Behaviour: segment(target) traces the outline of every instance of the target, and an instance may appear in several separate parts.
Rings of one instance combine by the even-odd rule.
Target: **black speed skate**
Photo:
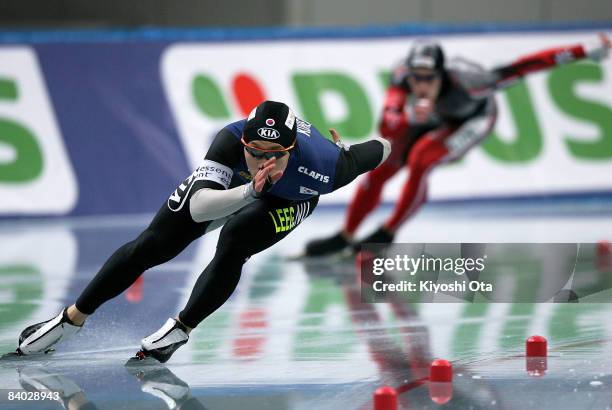
[[[163,363],[167,362],[176,350],[188,341],[189,337],[187,333],[187,328],[177,320],[169,318],[165,324],[156,332],[141,340],[141,350],[138,351],[135,356],[128,360],[127,365],[134,365]]]
[[[339,232],[330,237],[313,240],[307,243],[305,251],[305,257],[314,257],[323,256],[339,252],[351,247],[351,243],[343,236],[341,232]]]
[[[390,232],[382,227],[381,227],[375,231],[371,234],[353,245],[354,252],[359,252],[364,245],[369,244],[373,244],[388,245],[392,243],[394,239],[394,235]]]

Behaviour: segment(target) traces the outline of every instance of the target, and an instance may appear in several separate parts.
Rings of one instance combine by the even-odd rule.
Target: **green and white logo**
[[[29,47],[1,47],[0,55],[0,214],[65,214],[74,207],[77,197],[77,186],[73,171],[59,129],[35,53]]]

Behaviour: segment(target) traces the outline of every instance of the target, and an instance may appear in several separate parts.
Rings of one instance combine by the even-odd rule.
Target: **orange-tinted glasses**
[[[289,147],[281,149],[268,150],[255,147],[250,145],[244,141],[244,137],[242,137],[241,142],[243,145],[245,150],[252,156],[257,159],[265,158],[266,159],[277,158],[277,159],[282,157],[295,147],[295,142]]]

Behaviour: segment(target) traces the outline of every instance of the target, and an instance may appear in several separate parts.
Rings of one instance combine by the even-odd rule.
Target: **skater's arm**
[[[252,183],[248,183],[231,189],[223,190],[208,188],[204,188],[200,189],[193,194],[190,199],[189,205],[192,218],[195,222],[201,222],[218,219],[232,214],[257,199],[254,195],[254,188]]]
[[[404,109],[407,97],[407,92],[404,88],[396,86],[391,86],[386,93],[379,129],[380,134],[384,137],[394,138],[405,134],[408,126],[407,115]]]
[[[254,180],[250,183],[233,188],[222,190],[209,187],[202,188],[198,190],[191,196],[189,204],[192,219],[196,222],[201,222],[218,219],[232,214],[256,200],[264,193],[268,191],[275,182],[282,176],[282,172],[278,172],[273,175],[271,174],[275,165],[275,159],[273,158],[264,163],[255,176]]]
[[[511,64],[495,68],[493,71],[497,78],[496,88],[504,88],[528,74],[547,69],[563,64],[582,59],[589,58],[596,61],[600,61],[607,56],[612,45],[608,37],[602,33],[598,44],[578,44],[570,46],[560,47],[545,50],[524,56],[520,58]]]
[[[407,128],[407,115],[405,111],[405,107],[408,94],[407,76],[408,72],[407,67],[403,64],[399,64],[391,74],[390,83],[385,95],[379,128],[380,136],[392,138],[404,135]]]
[[[391,144],[388,140],[378,137],[372,139],[361,143],[351,145],[351,146],[341,150],[336,167],[335,177],[333,190],[338,189],[353,181],[356,177],[377,167],[383,163],[388,157],[391,151]],[[341,139],[335,130],[330,130],[333,138],[336,143]]]
[[[272,168],[268,163],[258,172],[253,182],[229,189],[233,173],[232,168],[242,160],[243,150],[240,140],[225,127],[215,137],[205,157],[204,163],[205,169],[204,176],[194,183],[194,187],[189,200],[189,207],[192,218],[195,222],[201,222],[218,219],[232,214],[240,209],[256,200],[262,191],[270,188],[266,183],[266,179]],[[219,175],[224,175],[223,179]]]

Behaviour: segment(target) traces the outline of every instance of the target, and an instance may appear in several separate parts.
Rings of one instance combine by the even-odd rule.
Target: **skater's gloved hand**
[[[426,123],[433,110],[434,106],[433,102],[426,98],[420,98],[414,103],[413,109],[414,119],[416,123]]]
[[[602,32],[603,33],[599,33],[599,38],[602,44],[602,47],[606,49],[606,56],[609,55],[610,49],[612,49],[612,41],[606,34]]]
[[[329,129],[329,131],[332,137],[334,143],[339,147],[345,150],[347,150],[350,148],[342,142],[339,133],[334,129]]]
[[[272,185],[278,181],[283,175],[283,171],[279,171],[273,172],[276,164],[276,158],[271,158],[262,164],[253,181],[253,196],[258,199],[271,189]]]
[[[406,133],[408,126],[408,122],[407,117],[405,112],[390,109],[386,109],[383,113],[382,120],[380,125],[379,130],[382,135],[386,137],[395,137],[402,136]]]
[[[593,47],[586,47],[587,49],[586,53],[588,57],[596,61],[600,61],[606,58],[610,55],[610,51],[612,48],[612,42],[608,36],[604,33],[599,33],[599,43]]]

